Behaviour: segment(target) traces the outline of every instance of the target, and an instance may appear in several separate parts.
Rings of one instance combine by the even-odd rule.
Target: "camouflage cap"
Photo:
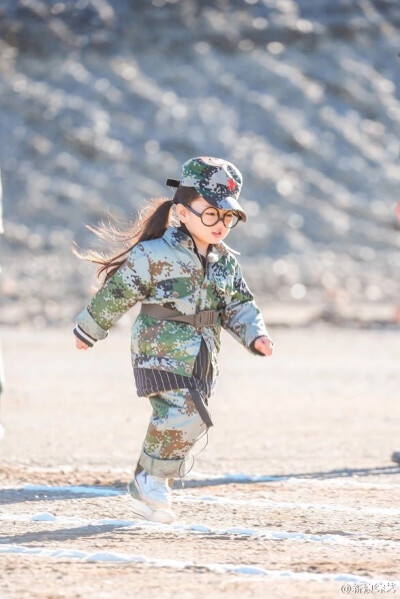
[[[211,157],[197,157],[189,160],[183,164],[182,171],[182,177],[180,181],[168,179],[166,184],[176,187],[181,186],[194,187],[199,194],[208,202],[212,205],[223,210],[232,210],[237,211],[243,221],[247,221],[247,215],[240,205],[238,201],[242,185],[242,176],[239,170],[231,163],[222,159]]]

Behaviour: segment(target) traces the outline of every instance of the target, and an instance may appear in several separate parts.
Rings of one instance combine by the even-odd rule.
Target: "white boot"
[[[140,491],[143,501],[150,506],[157,509],[169,509],[171,505],[171,492],[168,483],[168,479],[148,474],[144,469],[136,477],[136,481]]]
[[[128,490],[133,500],[133,510],[135,514],[145,519],[165,523],[169,523],[174,521],[175,517],[171,509],[171,493],[167,479],[150,475],[143,469],[128,485]]]

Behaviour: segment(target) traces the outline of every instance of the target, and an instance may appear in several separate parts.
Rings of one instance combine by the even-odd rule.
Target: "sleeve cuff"
[[[76,328],[79,328],[79,333],[85,335],[89,337],[89,341],[95,341],[104,339],[108,336],[108,331],[99,326],[92,316],[86,307],[78,316],[76,320]],[[86,343],[86,339],[84,342]]]
[[[93,338],[89,335],[78,325],[77,324],[73,331],[74,335],[84,343],[90,347],[93,347],[94,344],[97,340]]]

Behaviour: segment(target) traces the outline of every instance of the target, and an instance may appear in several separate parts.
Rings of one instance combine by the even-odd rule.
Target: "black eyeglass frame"
[[[190,210],[193,213],[200,218],[203,225],[209,227],[215,226],[219,221],[222,221],[225,228],[231,229],[235,227],[242,218],[234,211],[229,211],[225,213],[222,217],[219,211],[216,207],[208,207],[204,209],[201,213],[197,211],[187,204],[184,204],[186,208]],[[206,224],[203,220],[203,215],[206,211],[211,209],[216,210],[218,217],[216,221],[212,224]],[[225,218],[228,214],[228,212],[232,212],[232,216],[236,216],[237,220],[232,226],[228,226],[225,222]]]

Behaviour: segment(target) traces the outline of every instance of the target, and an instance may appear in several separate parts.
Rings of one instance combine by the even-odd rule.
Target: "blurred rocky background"
[[[400,104],[398,97],[400,78],[400,4],[398,0],[53,0],[0,0],[0,163],[3,179],[4,207],[0,319],[3,324],[67,324],[87,303],[94,281],[94,267],[75,258],[70,251],[73,239],[86,248],[97,241],[84,227],[84,223],[95,224],[110,212],[123,218],[133,216],[146,198],[171,194],[164,184],[166,177],[179,177],[181,164],[190,157],[203,154],[221,156],[237,164],[244,174],[243,200],[250,220],[232,232],[227,242],[239,251],[246,276],[265,312],[274,321],[290,323],[303,310],[304,321],[312,319],[385,322],[395,321],[400,288],[400,181],[399,158]]]

